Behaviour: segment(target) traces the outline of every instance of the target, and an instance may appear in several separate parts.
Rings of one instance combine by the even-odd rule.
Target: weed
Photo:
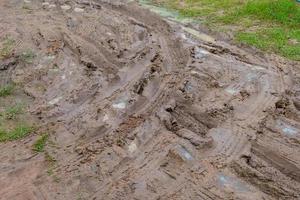
[[[0,142],[3,142],[16,140],[21,139],[25,137],[31,133],[34,130],[33,127],[27,125],[21,124],[19,125],[17,125],[14,129],[10,130],[6,130],[2,128],[0,128]]]
[[[10,84],[0,87],[0,97],[3,97],[8,96],[12,94],[15,87],[14,85]]]
[[[16,116],[23,113],[23,105],[21,104],[17,104],[13,106],[7,108],[2,115],[3,115],[5,119],[10,120],[14,120],[18,117]]]
[[[41,135],[33,145],[33,150],[37,152],[43,152],[46,144],[49,137],[49,135],[48,134],[45,134]]]
[[[53,181],[57,183],[61,182],[60,181],[60,178],[54,175],[53,176]]]
[[[47,173],[50,177],[51,176],[54,174],[53,167],[49,167],[47,171]]]
[[[56,161],[56,159],[47,152],[45,152],[45,159],[50,165],[54,165],[54,164]]]
[[[0,51],[0,60],[8,57],[11,55],[14,49],[15,41],[14,39],[8,37],[7,36],[1,44]]]
[[[22,9],[30,11],[32,10],[28,5],[24,5],[23,4]]]
[[[20,55],[20,60],[24,62],[25,63],[32,63],[34,58],[36,57],[35,53],[31,50],[29,49],[25,51]]]

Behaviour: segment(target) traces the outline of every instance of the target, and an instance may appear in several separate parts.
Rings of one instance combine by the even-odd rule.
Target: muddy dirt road
[[[248,49],[243,49],[200,33],[197,27],[187,26],[167,20],[143,8],[136,2],[102,0],[94,1],[79,0],[75,1],[0,0],[0,39],[13,38],[15,42],[13,53],[0,61],[1,85],[12,82],[22,89],[28,98],[30,115],[38,126],[36,132],[23,139],[0,144],[0,200],[39,200],[116,199],[120,200],[145,199],[184,199],[198,200],[239,199],[243,200],[300,199],[300,65],[274,56],[260,54]],[[32,145],[41,133],[48,133],[50,137],[43,153],[32,152]],[[22,63],[20,54],[30,48],[35,54],[32,62]]]

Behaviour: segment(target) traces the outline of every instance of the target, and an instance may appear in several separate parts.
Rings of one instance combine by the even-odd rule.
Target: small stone
[[[76,12],[80,13],[84,12],[84,9],[81,8],[77,8],[77,7],[73,10]]]
[[[50,10],[52,8],[56,8],[56,5],[54,4],[50,4],[49,6]]]
[[[71,6],[67,5],[62,5],[61,8],[63,10],[67,10],[71,9]]]
[[[42,3],[42,6],[49,6],[50,5],[49,2],[46,2]]]

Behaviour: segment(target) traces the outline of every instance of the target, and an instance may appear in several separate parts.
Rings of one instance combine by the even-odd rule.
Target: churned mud
[[[132,1],[111,0],[78,1],[0,0],[0,38],[2,42],[8,38],[14,39],[13,52],[0,60],[1,84],[13,83],[23,90],[22,96],[29,105],[30,115],[37,127],[33,133],[22,139],[0,143],[0,199],[6,200],[79,199],[116,199],[120,200],[145,199],[187,199],[196,200],[239,199],[243,200],[300,199],[300,65],[271,55],[264,56],[252,50],[237,47],[202,33],[197,27],[163,18]],[[32,145],[41,133],[48,133],[49,137],[44,152],[38,153],[32,150]],[[22,56],[29,48],[34,55],[29,62],[24,62]]]

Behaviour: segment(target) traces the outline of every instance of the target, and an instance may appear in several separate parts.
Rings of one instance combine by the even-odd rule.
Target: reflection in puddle
[[[296,128],[280,120],[278,120],[277,123],[277,127],[282,130],[282,133],[286,135],[291,137],[294,136],[295,136],[299,134],[299,130]]]
[[[244,183],[237,179],[237,178],[225,175],[226,174],[219,173],[217,176],[217,181],[220,186],[225,188],[229,188],[239,192],[250,192],[250,190]]]
[[[196,59],[200,59],[204,57],[209,54],[209,52],[201,48],[197,47],[195,47],[195,57]]]
[[[116,102],[112,105],[114,107],[112,108],[119,109],[125,109],[127,105],[127,101],[123,100],[120,100]]]
[[[239,91],[236,89],[232,87],[229,87],[225,89],[225,91],[232,95],[234,95],[238,93]]]
[[[180,154],[185,160],[192,160],[193,158],[191,154],[183,147],[182,146],[178,149]]]

